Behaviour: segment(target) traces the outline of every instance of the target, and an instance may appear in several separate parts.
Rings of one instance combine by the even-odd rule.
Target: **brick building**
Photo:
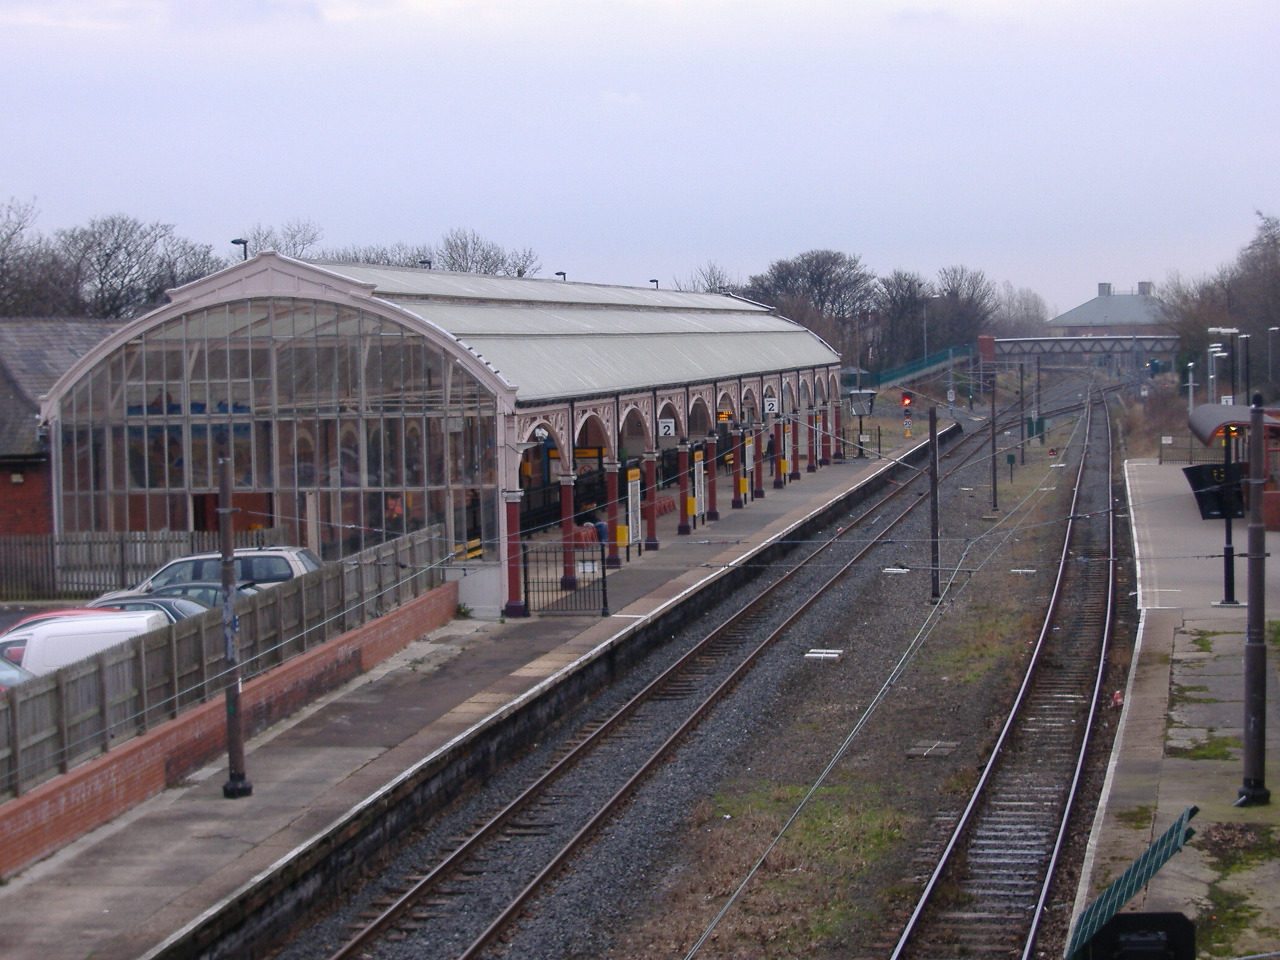
[[[0,488],[3,492],[0,513],[0,535],[48,534],[52,532],[50,454],[47,434],[39,420],[39,400],[64,371],[118,327],[119,323],[87,320],[18,318],[0,320]]]

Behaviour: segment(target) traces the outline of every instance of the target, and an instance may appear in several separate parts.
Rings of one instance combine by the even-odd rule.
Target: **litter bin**
[[[1223,464],[1198,464],[1183,468],[1196,500],[1202,519],[1224,519],[1224,508],[1230,508],[1232,518],[1243,518],[1245,514],[1241,489],[1242,465],[1233,462],[1229,468]]]

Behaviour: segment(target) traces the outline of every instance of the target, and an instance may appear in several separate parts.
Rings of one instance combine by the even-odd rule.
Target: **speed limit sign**
[[[904,428],[910,430],[913,426],[913,420],[910,418],[904,418],[903,423]]]
[[[948,389],[946,396],[948,404],[954,403],[956,398],[956,394],[954,389]]]

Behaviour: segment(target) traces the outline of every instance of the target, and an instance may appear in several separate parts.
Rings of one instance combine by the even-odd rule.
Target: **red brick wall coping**
[[[0,806],[0,876],[10,876],[175,784],[225,751],[226,715],[223,697],[218,697],[81,765]],[[241,698],[249,736],[292,714],[322,694],[357,676],[453,618],[457,608],[457,583],[453,581],[244,683]]]

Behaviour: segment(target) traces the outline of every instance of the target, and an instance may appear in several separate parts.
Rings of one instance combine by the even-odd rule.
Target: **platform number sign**
[[[767,415],[777,415],[779,412],[779,399],[774,396],[767,396],[763,398],[763,412]]]
[[[676,423],[674,419],[668,418],[660,418],[658,421],[658,435],[661,437],[676,437]]]

